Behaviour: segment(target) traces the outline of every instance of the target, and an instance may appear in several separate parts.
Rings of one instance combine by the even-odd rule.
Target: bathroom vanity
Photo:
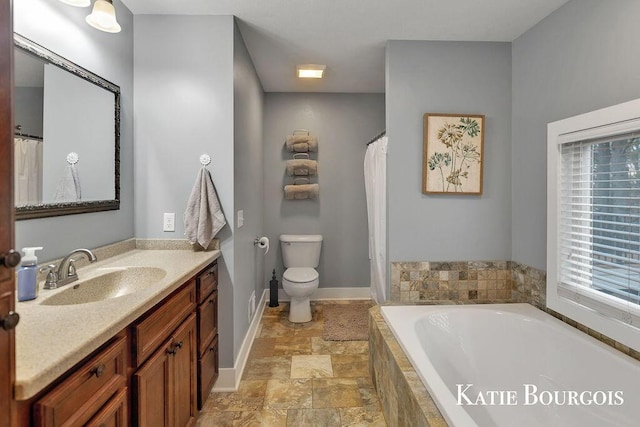
[[[18,426],[90,425],[186,426],[195,424],[198,409],[205,401],[218,375],[217,295],[219,251],[197,252],[182,250],[142,250],[136,249],[79,270],[80,281],[47,294],[43,291],[39,299],[19,306],[23,321],[17,335],[17,363],[15,392],[18,403]],[[133,275],[154,269],[161,268],[166,274],[139,290],[124,295],[86,303],[64,303],[63,292],[72,293],[104,273],[134,271]],[[62,300],[60,304],[49,304],[48,300]]]

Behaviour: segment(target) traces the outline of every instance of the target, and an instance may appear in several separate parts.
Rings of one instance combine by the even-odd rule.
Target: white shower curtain
[[[367,205],[369,236],[369,251],[371,282],[371,296],[379,304],[386,300],[386,159],[388,138],[385,136],[368,145],[364,162],[365,185]]]
[[[18,138],[14,138],[14,178],[15,188],[14,193],[15,205],[39,204],[42,200],[42,143],[36,139]]]

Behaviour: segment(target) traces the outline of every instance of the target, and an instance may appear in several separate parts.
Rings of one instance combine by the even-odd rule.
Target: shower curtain
[[[367,205],[369,237],[369,251],[371,282],[371,296],[378,304],[386,301],[386,171],[387,137],[383,136],[368,146],[365,156],[364,164],[365,186]]]
[[[28,138],[14,138],[14,160],[15,170],[14,175],[15,189],[14,193],[15,205],[20,206],[20,205],[39,204],[42,200],[42,155],[43,153],[41,141]]]

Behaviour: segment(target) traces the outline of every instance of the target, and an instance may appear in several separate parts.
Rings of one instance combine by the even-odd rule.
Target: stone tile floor
[[[280,303],[279,307],[266,307],[238,391],[230,393],[212,393],[199,415],[198,426],[289,426],[293,427],[320,426],[326,427],[341,426],[386,426],[380,403],[369,374],[368,361],[368,341],[326,341],[322,340],[323,324],[323,307],[330,303],[371,304],[370,301],[321,301],[312,303],[313,319],[310,323],[295,324],[288,321],[288,303]]]

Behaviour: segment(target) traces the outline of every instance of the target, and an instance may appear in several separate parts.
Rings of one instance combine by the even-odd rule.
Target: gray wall
[[[45,0],[22,0],[14,2],[14,30],[18,33],[120,86],[121,90],[121,199],[120,210],[40,219],[16,221],[16,247],[41,246],[45,248],[39,255],[40,262],[61,257],[73,249],[79,247],[95,247],[130,238],[134,236],[133,196],[133,14],[118,0],[114,1],[122,31],[117,34],[109,34],[91,28],[86,22],[87,9],[71,7],[60,2]]]
[[[419,41],[389,41],[387,47],[386,115],[389,143],[387,160],[389,261],[420,261],[509,259],[511,242],[511,51],[509,43]],[[480,196],[424,195],[421,191],[423,142],[423,116],[425,112],[485,114],[484,165],[484,193]]]
[[[248,303],[251,293],[255,291],[257,305],[264,287],[263,260],[262,251],[253,245],[254,239],[263,235],[263,195],[262,191],[263,169],[263,146],[262,142],[263,124],[263,89],[241,35],[236,25],[234,25],[234,50],[233,61],[234,83],[234,201],[235,211],[244,210],[244,225],[236,229],[234,235],[235,282],[234,305],[234,355],[236,357],[248,328]]]
[[[213,158],[209,166],[228,225],[219,233],[223,257],[219,259],[220,286],[219,293],[220,362],[222,367],[233,367],[234,330],[233,319],[234,283],[234,243],[232,234],[234,222],[233,76],[233,16],[221,16],[135,15],[135,112],[136,116],[135,185],[136,190],[135,211],[136,236],[140,238],[155,238],[184,239],[183,216],[190,193],[201,165],[198,158],[205,152]],[[162,232],[163,212],[176,213],[176,232]]]
[[[546,124],[550,122],[634,99],[640,97],[640,58],[636,55],[640,33],[637,18],[640,14],[640,2],[633,0],[600,1],[596,0],[573,0],[546,18],[512,43],[513,71],[513,123],[512,127],[513,201],[512,215],[513,233],[512,242],[513,260],[541,269],[546,269]]]
[[[75,165],[79,179],[82,201],[115,199],[115,174],[113,165],[115,161],[114,137],[114,94],[51,64],[45,64],[44,75],[45,87],[44,96],[43,191],[43,202],[52,204],[59,184],[68,171],[67,155],[73,151],[78,154],[79,162]]]
[[[15,106],[14,113],[14,121],[16,125],[21,124],[22,128],[19,132],[37,136],[43,136],[43,87],[16,87],[14,91],[14,102]]]
[[[369,287],[368,235],[363,165],[367,142],[385,127],[384,94],[321,94],[299,93],[266,93],[265,99],[264,141],[264,170],[265,228],[271,241],[271,249],[265,259],[266,282],[271,278],[271,271],[275,266],[280,282],[283,270],[279,239],[279,234],[322,234],[324,238],[319,269],[321,287]],[[284,142],[287,135],[300,128],[307,129],[317,136],[319,149],[311,156],[318,159],[318,182],[320,187],[319,200],[289,201],[283,199],[283,185],[292,181],[285,173],[285,160],[292,156],[284,150]]]

